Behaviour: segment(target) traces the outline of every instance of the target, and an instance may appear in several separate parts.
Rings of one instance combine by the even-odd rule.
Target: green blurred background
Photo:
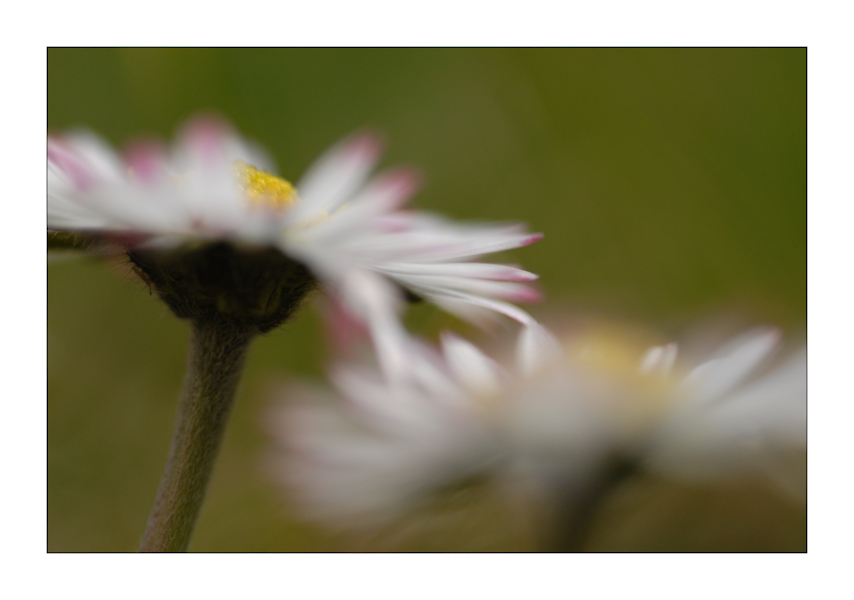
[[[366,125],[385,133],[389,145],[383,164],[414,164],[425,174],[426,186],[414,206],[462,219],[522,220],[546,239],[509,257],[540,275],[549,307],[643,320],[667,328],[707,315],[738,314],[745,320],[775,323],[803,335],[806,316],[806,49],[48,49],[48,130],[89,127],[118,146],[143,133],[169,138],[178,124],[198,111],[218,111],[275,155],[281,174],[293,182],[330,143]],[[120,261],[57,259],[48,265],[48,550],[53,551],[122,551],[136,549],[167,454],[188,331]],[[256,342],[191,551],[327,550],[349,546],[291,517],[287,504],[263,475],[262,459],[267,443],[259,426],[273,382],[296,376],[321,378],[325,353],[317,310],[310,301],[293,321]],[[634,482],[601,516],[593,547],[616,550],[804,550],[806,541],[805,507],[776,499],[755,486],[721,489],[690,488],[652,479]],[[525,534],[495,535],[493,507],[485,506],[471,530],[423,535],[409,549],[526,549]],[[415,329],[429,334],[460,324],[429,306],[418,306],[409,319]]]

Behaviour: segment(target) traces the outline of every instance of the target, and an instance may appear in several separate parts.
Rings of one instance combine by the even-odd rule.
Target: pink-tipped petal
[[[361,163],[362,162],[368,162],[373,163],[377,161],[383,150],[384,146],[384,142],[382,136],[378,133],[371,131],[363,131],[352,136],[343,142],[342,155],[346,159]]]
[[[330,341],[330,345],[340,354],[344,355],[348,354],[357,342],[368,338],[369,332],[363,321],[359,320],[339,299],[331,298],[328,304],[327,317],[324,321],[326,325],[327,336]]]
[[[366,132],[347,139],[328,150],[314,163],[300,180],[297,185],[302,202],[294,211],[296,218],[309,218],[324,211],[332,212],[348,201],[362,188],[381,152],[382,145],[378,137]]]
[[[381,175],[371,187],[377,196],[376,203],[382,207],[383,211],[391,211],[404,205],[421,187],[421,176],[415,169],[407,168],[399,168]]]
[[[447,276],[480,280],[499,281],[519,283],[533,281],[539,278],[538,275],[513,267],[497,264],[460,262],[462,263],[421,263],[389,262],[383,265],[383,270],[389,274],[402,275],[430,275]]]
[[[427,218],[422,214],[412,220],[408,255],[412,259],[421,262],[447,262],[462,259],[471,259],[487,254],[518,248],[532,243],[542,238],[541,234],[532,235],[524,232],[524,227],[520,225],[485,227],[461,227],[448,223],[443,220]]]
[[[180,131],[179,138],[184,146],[189,150],[190,154],[202,163],[211,164],[216,164],[221,154],[225,141],[233,133],[230,125],[220,117],[213,115],[203,115],[191,119]]]
[[[59,140],[52,138],[48,138],[47,156],[49,164],[52,163],[57,167],[59,171],[67,176],[75,187],[80,190],[84,190],[90,187],[96,183],[96,178],[92,172],[79,157],[76,156],[71,149],[66,146]]]
[[[530,282],[539,279],[539,275],[520,269],[512,267],[506,267],[498,273],[494,279],[515,282]]]
[[[543,233],[536,233],[529,236],[522,241],[519,247],[524,247],[530,245],[539,241],[543,239],[544,235]]]
[[[156,140],[141,140],[129,145],[125,152],[125,159],[129,169],[129,173],[132,178],[146,185],[153,185],[159,182],[164,174],[167,157],[166,150],[162,143]]]
[[[535,288],[528,286],[523,286],[506,296],[506,299],[516,302],[533,303],[538,303],[543,301],[543,295],[541,291]]]

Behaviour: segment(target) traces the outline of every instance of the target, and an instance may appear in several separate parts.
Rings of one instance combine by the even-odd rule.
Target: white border
[[[398,598],[447,597],[549,597],[582,594],[600,598],[626,594],[665,597],[822,597],[822,588],[851,589],[846,584],[851,555],[850,428],[854,421],[847,378],[851,370],[851,213],[852,121],[850,15],[841,12],[843,4],[727,1],[704,4],[680,2],[517,3],[505,5],[442,0],[406,5],[400,2],[272,2],[247,4],[78,2],[47,6],[18,4],[4,12],[4,157],[7,219],[4,234],[4,296],[11,333],[6,336],[3,455],[4,587],[14,597],[38,597],[47,593],[94,598],[209,597],[302,597],[362,596]],[[177,557],[120,555],[46,555],[45,311],[43,165],[46,94],[45,85],[46,45],[200,45],[809,45],[809,321],[810,435],[809,554],[801,555],[207,555]]]

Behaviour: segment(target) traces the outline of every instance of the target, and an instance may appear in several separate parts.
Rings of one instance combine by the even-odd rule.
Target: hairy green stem
[[[213,468],[243,368],[248,348],[254,334],[251,329],[225,319],[197,319],[192,321],[187,370],[179,402],[177,420],[167,463],[140,547],[140,552],[182,552],[187,550]]]

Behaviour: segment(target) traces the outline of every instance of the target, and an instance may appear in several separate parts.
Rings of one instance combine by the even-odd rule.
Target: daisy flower
[[[382,147],[376,137],[365,133],[346,139],[322,155],[295,186],[275,174],[273,162],[261,148],[242,139],[222,121],[201,117],[184,126],[171,150],[151,140],[132,144],[121,157],[93,134],[82,132],[48,138],[48,230],[80,233],[88,239],[116,243],[128,250],[132,261],[179,316],[192,316],[194,310],[208,309],[258,320],[264,331],[281,318],[278,299],[304,293],[307,281],[314,275],[342,298],[348,308],[390,344],[400,337],[393,329],[403,287],[462,317],[482,323],[489,313],[500,313],[525,323],[531,317],[508,302],[537,300],[537,292],[525,284],[537,277],[516,267],[473,262],[478,256],[529,244],[541,238],[516,225],[459,225],[425,213],[404,210],[404,204],[418,188],[415,174],[405,169],[371,177]],[[185,306],[187,296],[195,296],[203,306]],[[259,251],[275,247],[281,257]],[[176,280],[190,283],[175,290]],[[286,286],[270,283],[285,280]]]
[[[765,475],[794,496],[804,497],[805,482],[802,460],[806,447],[806,348],[802,347],[774,364],[773,355],[780,347],[781,333],[773,329],[755,329],[732,339],[697,365],[686,365],[673,397],[671,408],[651,434],[645,458],[646,467],[687,480],[716,479],[742,473],[758,472]],[[669,365],[659,361],[656,348],[646,355],[646,367],[667,370]]]
[[[586,331],[563,339],[559,349],[533,365],[536,374],[508,401],[507,426],[513,440],[526,452],[565,467],[573,467],[577,457],[594,458],[600,463],[617,458],[670,476],[697,481],[751,474],[767,475],[788,491],[796,491],[803,474],[789,459],[803,454],[806,447],[806,351],[802,348],[777,361],[782,335],[776,328],[757,328],[744,332],[707,354],[682,358],[675,343],[645,349],[636,337],[617,327]]]
[[[531,491],[551,487],[553,492],[583,496],[605,477],[611,486],[641,467],[681,478],[712,479],[750,472],[765,472],[790,491],[802,473],[788,459],[805,451],[805,353],[799,350],[778,364],[770,360],[781,336],[773,329],[755,329],[733,339],[710,354],[692,361],[680,359],[675,344],[648,348],[621,329],[592,330],[559,340],[538,324],[524,327],[516,345],[516,361],[498,363],[468,342],[451,335],[443,336],[441,350],[407,337],[407,376],[390,380],[370,367],[336,366],[331,375],[338,396],[312,391],[308,398],[324,395],[323,401],[276,409],[269,428],[280,449],[276,473],[307,517],[331,524],[369,525],[407,511],[457,482],[488,475],[532,486]],[[614,471],[615,462],[632,468]]]
[[[390,376],[402,374],[401,347],[406,338],[398,318],[403,286],[459,315],[481,321],[490,310],[528,323],[530,317],[507,301],[535,299],[535,292],[524,284],[536,277],[515,267],[473,262],[478,256],[527,244],[540,239],[515,226],[455,225],[435,217],[403,210],[403,205],[417,189],[416,177],[404,170],[371,177],[381,146],[372,135],[357,135],[338,144],[321,157],[295,186],[278,176],[268,155],[218,120],[202,118],[185,125],[171,149],[150,141],[132,144],[121,157],[90,132],[48,138],[48,231],[69,233],[126,252],[135,270],[179,317],[191,321],[190,350],[172,446],[141,547],[145,551],[186,551],[240,378],[249,344],[255,335],[273,329],[288,318],[317,279],[326,285],[348,310],[368,325]]]
[[[405,346],[409,356],[407,374],[390,380],[384,373],[369,365],[337,364],[329,370],[335,394],[317,387],[299,386],[289,390],[286,397],[299,399],[298,403],[285,405],[271,411],[266,427],[281,451],[273,455],[273,471],[305,517],[338,528],[379,526],[419,506],[438,491],[477,478],[499,465],[503,452],[502,441],[489,417],[487,399],[497,396],[504,376],[502,368],[472,345],[449,333],[442,338],[441,351],[407,336]]]

